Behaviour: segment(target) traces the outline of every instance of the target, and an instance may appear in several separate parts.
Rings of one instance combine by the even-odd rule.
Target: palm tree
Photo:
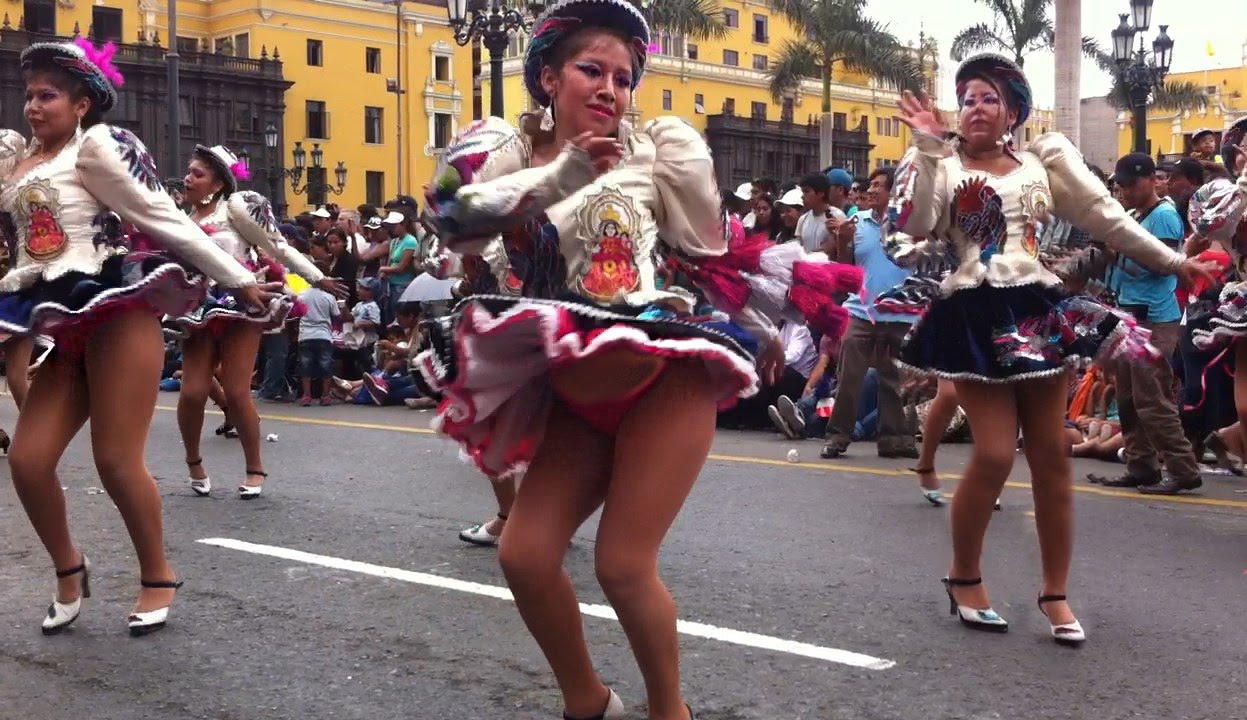
[[[639,8],[655,33],[667,33],[690,40],[708,40],[725,38],[728,33],[723,11],[718,0],[631,0]]]
[[[858,72],[903,89],[917,89],[925,86],[925,78],[917,60],[884,25],[864,15],[867,0],[770,0],[771,8],[786,17],[802,39],[784,42],[776,59],[768,72],[772,97],[777,102],[798,88],[803,79],[822,79],[822,112],[831,112],[831,85],[833,69],[838,64],[850,71]]]
[[[1011,56],[1019,66],[1024,66],[1025,56],[1031,52],[1053,46],[1056,38],[1053,22],[1048,12],[1054,0],[976,0],[991,9],[994,16],[993,24],[980,23],[964,29],[953,39],[950,55],[958,62],[976,51],[995,50]],[[1180,83],[1166,83],[1153,94],[1152,105],[1161,109],[1178,110],[1203,108],[1207,100],[1201,88],[1195,83],[1184,82]],[[1081,41],[1083,55],[1095,61],[1099,67],[1113,75],[1115,83],[1107,98],[1118,108],[1129,108],[1128,92],[1120,80],[1116,64],[1111,55],[1103,50],[1094,39],[1084,36]]]
[[[1080,145],[1081,77],[1082,46],[1081,39],[1081,0],[1055,0],[1054,42],[1056,91],[1055,104],[1055,128],[1064,134],[1076,146]]]

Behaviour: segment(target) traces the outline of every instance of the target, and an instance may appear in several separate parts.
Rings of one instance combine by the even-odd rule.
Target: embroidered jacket
[[[72,272],[97,274],[108,257],[129,251],[108,228],[110,210],[134,225],[160,245],[228,288],[255,284],[256,279],[228,254],[209,242],[203,231],[183,214],[164,191],[151,156],[141,142],[127,130],[100,124],[76,136],[56,157],[25,172],[21,177],[10,177],[17,162],[31,151],[16,133],[5,133],[0,143],[0,208],[11,214],[16,230],[16,255],[7,275],[0,282],[0,291],[9,292],[25,288],[41,280],[51,280]]]
[[[1247,209],[1247,167],[1234,182],[1224,179],[1217,179],[1199,188],[1192,197],[1188,209],[1188,217],[1195,235],[1220,241],[1229,251],[1240,277],[1247,279]]]
[[[1086,231],[1115,250],[1160,273],[1173,273],[1184,258],[1153,237],[1128,215],[1087,168],[1080,154],[1063,135],[1048,132],[1029,144],[1029,149],[1016,155],[1022,165],[1002,176],[966,169],[957,153],[940,139],[915,133],[915,143],[899,165],[892,198],[898,233],[891,246],[898,263],[913,263],[926,254],[950,253],[956,268],[943,282],[944,293],[986,284],[1001,287],[1038,283],[1057,286],[1063,282],[1040,261],[1044,226],[1059,217]],[[929,238],[921,242],[910,242],[906,236]]]
[[[214,212],[199,223],[216,245],[229,254],[237,261],[247,267],[256,267],[258,263],[252,253],[258,252],[279,262],[312,284],[320,282],[325,275],[301,253],[288,245],[279,230],[268,199],[254,191],[240,191],[232,194],[228,200],[217,202]]]
[[[638,308],[660,303],[685,312],[692,310],[693,296],[681,288],[659,290],[656,283],[659,241],[693,263],[725,257],[729,244],[719,215],[720,203],[709,149],[697,131],[675,116],[655,119],[637,130],[622,125],[619,137],[626,151],[612,170],[597,176],[587,153],[569,144],[547,165],[531,168],[533,127],[520,130],[495,117],[470,126],[449,148],[428,197],[428,208],[443,246],[456,254],[482,257],[503,291],[530,296],[556,296],[566,290],[601,304],[626,304]],[[732,308],[733,319],[762,340],[776,337],[775,321],[786,309],[786,297],[798,257],[774,258],[774,267],[762,267],[749,279],[749,303]],[[783,280],[767,282],[777,269]]]

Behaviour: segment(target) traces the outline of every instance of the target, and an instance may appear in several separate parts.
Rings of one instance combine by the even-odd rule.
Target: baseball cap
[[[1156,171],[1156,164],[1148,154],[1135,152],[1128,154],[1119,159],[1116,164],[1114,176],[1118,184],[1129,186],[1134,184],[1139,179],[1152,177]]]
[[[752,199],[752,183],[747,182],[738,186],[735,191],[735,197],[741,200],[748,200]]]
[[[382,228],[382,221],[380,217],[372,216],[363,226],[364,228],[370,230],[376,230]]]
[[[1176,174],[1186,178],[1191,184],[1198,187],[1204,184],[1205,172],[1203,165],[1199,161],[1192,158],[1182,158],[1175,164],[1174,169],[1171,174]]]
[[[781,204],[793,207],[799,208],[804,206],[804,200],[802,191],[797,187],[786,192],[778,201]]]
[[[329,211],[322,207],[317,209],[310,213],[312,217],[324,219],[330,219],[331,215]]]
[[[837,186],[845,188],[851,188],[853,184],[853,178],[847,171],[841,168],[831,168],[826,174],[829,181],[832,186]]]
[[[390,211],[382,222],[385,224],[399,224],[406,221],[406,216],[396,211]]]

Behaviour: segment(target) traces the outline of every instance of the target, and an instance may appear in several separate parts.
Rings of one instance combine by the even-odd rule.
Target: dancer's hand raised
[[[579,135],[572,139],[572,144],[588,153],[596,171],[600,174],[610,170],[622,157],[625,147],[614,137],[594,136],[590,131]]]
[[[783,343],[778,336],[766,342],[756,360],[760,379],[763,385],[769,387],[778,383],[782,375],[785,365],[785,351]]]
[[[897,105],[902,114],[895,117],[914,131],[937,137],[943,136],[946,130],[938,112],[929,96],[923,91],[919,91],[917,95],[906,90],[898,101]]]

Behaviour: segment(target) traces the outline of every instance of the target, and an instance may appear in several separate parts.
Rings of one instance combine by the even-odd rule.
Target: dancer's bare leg
[[[69,443],[88,419],[87,384],[81,365],[65,357],[63,353],[54,353],[43,365],[31,385],[27,403],[19,415],[9,459],[13,485],[33,527],[58,570],[68,570],[81,563],[81,556],[71,537],[62,486],[55,470]],[[57,600],[68,604],[79,597],[81,575],[58,580]]]
[[[4,344],[5,362],[5,376],[12,397],[19,410],[24,406],[30,387],[30,382],[28,377],[34,345],[34,339],[29,337],[8,339]]]
[[[229,413],[229,419],[237,429],[244,453],[247,473],[244,485],[255,487],[263,484],[265,477],[248,471],[264,472],[258,414],[251,395],[251,378],[262,335],[261,327],[248,323],[237,322],[228,326],[223,332],[221,343],[222,353],[220,368],[223,389]]]
[[[214,380],[213,375],[217,362],[216,358],[217,348],[215,339],[210,332],[193,332],[183,341],[182,377],[177,409],[177,417],[190,477],[200,481],[210,476],[202,463],[201,442],[205,408]]]
[[[995,503],[1011,470],[1016,452],[1018,423],[1016,398],[1014,386],[969,382],[956,382],[956,392],[961,406],[965,412],[975,440],[964,476],[957,486],[951,509],[953,556],[950,577],[968,579],[981,577],[980,564],[985,534],[993,513]],[[954,595],[958,603],[970,607],[985,608],[990,606],[985,585],[954,588]]]
[[[171,581],[175,579],[164,552],[160,493],[144,462],[145,444],[155,407],[163,361],[163,337],[158,318],[145,312],[133,311],[111,318],[92,330],[84,358],[89,389],[90,428],[95,464],[105,489],[123,517],[139,561],[141,579],[149,581]],[[134,612],[148,612],[170,605],[176,590],[168,588],[141,588]]]
[[[950,380],[939,380],[936,395],[930,405],[922,426],[922,440],[919,458],[915,467],[919,470],[924,471],[930,468],[929,472],[918,472],[920,487],[924,490],[939,490],[941,486],[934,464],[937,451],[958,407],[956,388]]]

